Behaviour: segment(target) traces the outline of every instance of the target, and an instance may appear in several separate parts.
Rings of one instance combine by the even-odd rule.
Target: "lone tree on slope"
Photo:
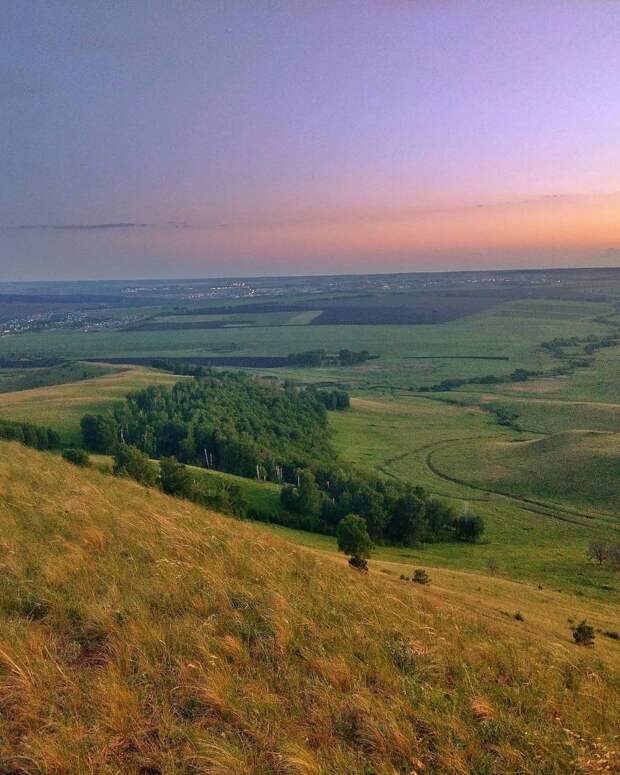
[[[337,539],[338,549],[350,557],[349,564],[353,567],[362,570],[367,570],[367,560],[370,556],[373,545],[367,530],[366,520],[359,516],[354,514],[350,514],[341,520],[337,527],[336,535]]]

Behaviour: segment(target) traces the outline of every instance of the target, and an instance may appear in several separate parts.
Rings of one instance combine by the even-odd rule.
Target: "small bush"
[[[348,560],[350,566],[355,569],[360,571],[367,572],[368,568],[367,560],[363,558],[354,556]]]
[[[524,621],[524,617],[521,612],[518,611],[514,613],[514,619],[518,621]]]
[[[453,522],[454,533],[457,540],[473,543],[477,541],[484,531],[485,525],[483,518],[476,515],[469,516],[464,515],[454,519]]]
[[[620,638],[620,634],[616,631],[611,631],[607,630],[603,632],[604,635],[609,638],[615,640],[619,640]]]
[[[62,455],[63,459],[75,465],[82,467],[86,467],[90,465],[90,459],[88,453],[84,450],[80,448],[68,448],[63,450]]]
[[[573,629],[573,637],[576,644],[584,646],[591,646],[594,644],[595,636],[594,628],[587,624],[585,619]]]
[[[153,486],[157,483],[158,477],[158,469],[149,459],[146,454],[134,447],[129,445],[120,445],[115,452],[114,459],[113,473],[118,476],[125,476],[134,479],[145,486]]]
[[[412,581],[416,583],[423,584],[427,584],[430,582],[430,578],[427,573],[424,569],[415,569],[412,577]]]

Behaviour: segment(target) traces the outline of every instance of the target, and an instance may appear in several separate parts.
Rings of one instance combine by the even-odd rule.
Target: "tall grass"
[[[536,773],[607,772],[620,764],[616,753],[620,695],[617,678],[589,652],[573,645],[550,650],[525,639],[516,641],[509,631],[431,602],[413,586],[371,572],[367,577],[240,523],[92,470],[81,471],[58,458],[3,442],[0,451],[0,773],[35,773],[263,775],[458,773]]]

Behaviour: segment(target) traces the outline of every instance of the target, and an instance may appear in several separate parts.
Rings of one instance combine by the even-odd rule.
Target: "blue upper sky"
[[[619,263],[620,254],[620,3],[609,0],[331,0],[139,2],[83,0],[79,2],[3,0],[0,11],[0,279],[182,276],[385,271]]]

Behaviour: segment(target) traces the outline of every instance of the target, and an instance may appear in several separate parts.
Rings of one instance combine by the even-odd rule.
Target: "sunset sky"
[[[0,14],[0,279],[35,279],[185,277],[444,270],[479,268],[620,265],[620,3],[615,0],[183,0],[30,1],[2,0]]]

